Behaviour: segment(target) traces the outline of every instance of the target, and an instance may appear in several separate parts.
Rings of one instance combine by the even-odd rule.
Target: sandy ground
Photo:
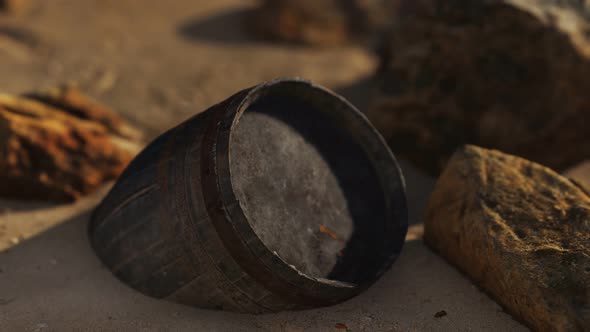
[[[249,1],[235,0],[197,1],[189,0],[147,1],[139,0],[39,1],[30,14],[14,17],[0,16],[0,91],[14,93],[32,90],[74,80],[86,91],[114,108],[151,137],[240,89],[276,77],[297,76],[313,80],[341,92],[363,109],[367,99],[361,97],[376,63],[374,57],[362,48],[315,49],[269,44],[251,39],[240,30],[237,20],[252,6]],[[92,253],[86,234],[89,213],[105,193],[107,188],[75,204],[57,206],[41,203],[0,201],[0,331],[182,331],[343,331],[345,325],[349,331],[517,331],[526,330],[458,272],[425,247],[420,239],[423,210],[434,181],[403,163],[407,181],[412,226],[402,255],[389,272],[367,292],[343,304],[323,309],[255,316],[201,310],[144,297],[116,280]],[[435,318],[435,314],[443,310],[447,316]]]
[[[48,226],[47,230],[23,240],[0,254],[0,331],[136,331],[340,331],[335,327],[338,323],[346,325],[349,331],[521,331],[526,330],[463,276],[424,246],[419,238],[421,211],[433,181],[420,175],[404,164],[408,181],[412,230],[400,258],[386,275],[365,293],[343,304],[322,309],[254,316],[196,309],[146,297],[120,283],[97,259],[90,248],[86,233],[89,212],[105,193],[107,188],[73,205],[52,207],[3,201],[0,206],[13,209],[0,217],[0,224],[8,228],[8,233],[22,232],[28,236]],[[447,312],[446,316],[435,319],[434,314],[443,310]]]
[[[577,165],[565,171],[563,174],[577,181],[585,186],[590,190],[590,159]]]

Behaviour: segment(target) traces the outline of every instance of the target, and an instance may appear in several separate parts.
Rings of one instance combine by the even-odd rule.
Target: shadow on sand
[[[177,32],[183,37],[189,40],[217,43],[248,44],[255,42],[261,42],[263,41],[253,37],[253,35],[247,31],[245,21],[253,9],[249,8],[244,8],[223,12],[202,18],[191,19],[183,23],[177,28]]]

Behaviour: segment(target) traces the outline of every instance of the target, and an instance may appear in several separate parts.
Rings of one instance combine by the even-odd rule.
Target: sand
[[[241,31],[235,21],[252,3],[240,0],[172,0],[168,1],[112,0],[38,1],[30,14],[14,17],[0,16],[0,91],[14,93],[27,91],[69,81],[76,81],[82,89],[109,105],[151,137],[242,88],[277,77],[301,76],[340,91],[363,109],[367,99],[360,98],[376,65],[374,57],[365,50],[353,46],[334,49],[318,49],[270,44],[253,40]],[[451,266],[424,246],[420,238],[424,206],[434,181],[402,163],[406,175],[412,225],[402,255],[389,272],[365,293],[340,305],[323,309],[255,316],[201,310],[145,297],[121,283],[103,267],[90,248],[86,233],[89,214],[108,188],[70,205],[0,201],[0,331],[345,331],[408,331],[520,331],[525,329]],[[11,29],[18,29],[20,38],[10,34]],[[443,309],[447,315],[435,318]]]
[[[590,160],[581,163],[565,171],[564,174],[566,176],[577,181],[588,188],[590,188]]]
[[[26,209],[20,204],[2,201],[1,207],[15,209],[0,216],[0,224],[8,227],[1,240],[14,235],[12,225],[19,225],[19,231],[31,230],[27,238],[0,253],[0,331],[114,331],[119,330],[172,331],[338,331],[336,324],[344,324],[352,331],[526,331],[524,327],[514,320],[463,276],[424,246],[419,238],[421,210],[433,182],[403,163],[408,182],[412,227],[401,256],[388,273],[366,292],[351,300],[339,305],[322,309],[254,316],[196,309],[146,297],[121,283],[101,264],[90,248],[86,232],[89,213],[104,194],[107,188],[74,204],[53,207],[28,205]],[[435,319],[435,314],[444,310],[448,315]]]

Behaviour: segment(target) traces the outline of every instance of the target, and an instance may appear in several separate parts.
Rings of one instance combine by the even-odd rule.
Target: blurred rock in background
[[[455,149],[466,143],[497,149],[538,162],[558,170],[562,170],[590,157],[590,94],[590,42],[588,38],[590,12],[587,2],[547,0],[522,0],[508,1],[464,0],[442,1],[430,0],[412,1],[408,0],[401,3],[398,17],[380,47],[381,64],[377,75],[378,87],[368,113],[370,118],[389,142],[394,151],[432,174],[437,174]]]
[[[129,126],[108,108],[93,101],[72,87],[64,87],[44,92],[24,96],[0,95],[0,184],[0,196],[13,199],[62,201],[71,201],[91,192],[107,181],[115,179],[122,171],[141,146],[141,134]]]
[[[585,331],[590,325],[590,247],[590,195],[587,189],[543,166],[521,158],[473,146],[466,146],[455,153],[437,182],[429,203],[424,230],[426,243],[465,273],[479,286],[485,290],[511,313],[535,331]]]
[[[0,12],[4,12],[12,14],[22,14],[28,12],[32,7],[31,0],[0,0]]]
[[[399,0],[261,0],[261,4],[247,19],[245,23],[248,29],[261,38],[266,39],[319,46],[331,46],[370,40],[376,36],[381,29],[390,24],[392,18],[397,9]]]

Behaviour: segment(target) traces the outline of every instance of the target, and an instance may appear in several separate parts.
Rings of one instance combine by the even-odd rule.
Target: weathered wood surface
[[[148,295],[203,308],[255,313],[316,307],[338,303],[363,291],[385,272],[397,258],[403,245],[407,227],[407,211],[402,174],[391,153],[375,130],[359,111],[331,92],[306,82],[297,80],[279,80],[260,85],[241,92],[170,130],[151,143],[129,166],[110,193],[94,212],[89,231],[92,244],[98,255],[117,277],[132,287]],[[238,164],[247,168],[252,165],[264,169],[273,168],[259,163],[273,163],[277,169],[292,161],[275,153],[257,161],[251,149],[289,150],[289,144],[312,137],[309,131],[327,130],[336,125],[328,132],[343,134],[362,150],[361,157],[374,168],[376,184],[369,194],[324,206],[317,204],[322,198],[315,192],[323,189],[323,182],[300,184],[316,164],[294,163],[303,166],[285,179],[280,172],[263,172],[264,180],[254,181],[253,187],[236,180],[233,176],[260,176],[259,170],[241,171],[230,165],[231,158],[242,158]],[[254,116],[256,128],[243,127],[244,131],[235,131],[238,117],[257,101],[266,100],[273,106],[271,114],[286,110],[286,117],[293,116],[295,111],[283,105],[294,100],[312,105],[301,114],[323,113],[325,118],[305,120],[312,127],[302,130],[287,119],[279,131],[270,131],[272,138],[259,134],[270,127]],[[353,225],[349,214],[377,205],[380,211],[369,211],[373,217],[355,221],[364,225]],[[239,139],[249,139],[256,144],[247,148],[233,145],[234,154],[230,155],[230,132]],[[248,213],[257,208],[256,200],[262,197],[272,200],[266,205],[276,209],[269,213]],[[315,246],[315,254],[327,256],[330,260],[310,258],[308,245]],[[362,170],[356,166],[347,170],[353,181]],[[328,189],[350,185],[342,182],[345,176],[338,174],[338,183]],[[259,227],[270,222],[287,223],[282,227]],[[275,149],[263,139],[275,139],[279,146]],[[298,209],[286,209],[283,200],[297,205]],[[344,203],[345,209],[330,208],[336,203]],[[331,222],[328,226],[320,225],[323,216]],[[327,193],[328,198],[336,200],[339,193]],[[326,143],[312,140],[315,149]],[[234,190],[246,190],[246,194],[238,196]],[[349,145],[348,140],[330,144]],[[353,228],[355,232],[345,233],[346,227]],[[317,158],[304,161],[310,163],[319,162]],[[301,239],[295,242],[285,236]],[[302,187],[308,195],[301,195]]]
[[[91,100],[75,89],[66,87],[27,96],[0,95],[0,184],[0,195],[7,198],[33,200],[71,201],[91,192],[106,182],[117,178],[141,146],[141,134],[131,127],[106,107]]]

